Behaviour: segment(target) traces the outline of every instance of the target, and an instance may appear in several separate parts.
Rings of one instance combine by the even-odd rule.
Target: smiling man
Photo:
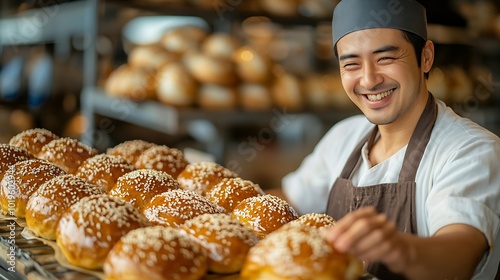
[[[368,272],[381,279],[495,279],[500,258],[500,247],[494,243],[500,241],[500,138],[469,120],[457,115],[441,101],[434,98],[427,88],[426,78],[434,62],[434,45],[427,37],[426,11],[422,5],[413,0],[342,0],[335,9],[333,19],[333,45],[338,59],[343,86],[348,96],[362,111],[363,115],[354,116],[336,124],[324,137],[297,170],[283,178],[283,192],[288,201],[301,213],[326,212],[338,220],[337,225],[325,233],[326,238],[339,250],[349,252],[365,261]]]

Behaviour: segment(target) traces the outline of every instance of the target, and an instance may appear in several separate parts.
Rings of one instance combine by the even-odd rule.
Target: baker
[[[434,62],[434,45],[427,37],[426,11],[422,5],[413,0],[343,0],[336,6],[333,17],[333,43],[345,92],[363,113],[340,122],[331,128],[310,155],[305,158],[298,169],[283,178],[282,189],[286,199],[301,213],[326,212],[338,220],[337,225],[325,233],[325,237],[340,251],[350,252],[365,262],[368,272],[380,279],[495,279],[500,257],[500,138],[470,120],[459,116],[443,102],[434,98],[427,88],[426,78]]]

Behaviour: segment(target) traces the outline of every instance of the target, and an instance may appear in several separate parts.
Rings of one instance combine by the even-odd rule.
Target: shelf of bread
[[[360,279],[367,276],[364,272],[362,262],[350,255],[336,251],[320,234],[320,229],[335,226],[333,218],[325,214],[308,214],[299,216],[293,207],[279,197],[266,193],[259,185],[240,177],[237,173],[215,162],[189,162],[178,149],[139,140],[126,141],[108,149],[105,153],[100,153],[75,139],[59,136],[45,129],[30,129],[15,136],[6,144],[0,144],[0,201],[2,213],[0,220],[0,262],[6,271],[13,271],[22,279],[267,279],[271,277],[282,279],[319,279]],[[37,273],[36,278],[29,273]]]
[[[316,25],[322,21],[331,19],[333,9],[339,1],[323,0],[281,0],[269,1],[265,0],[249,1],[222,1],[200,0],[171,0],[167,1],[155,0],[140,1],[134,0],[123,1],[109,0],[105,2],[114,3],[143,10],[172,15],[183,15],[198,16],[215,21],[236,20],[242,20],[248,17],[255,16],[265,16],[272,17],[275,22],[287,24],[295,24]]]

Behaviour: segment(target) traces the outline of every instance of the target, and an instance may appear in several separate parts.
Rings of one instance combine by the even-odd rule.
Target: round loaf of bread
[[[120,156],[124,158],[128,163],[134,165],[140,155],[146,150],[155,145],[156,144],[142,140],[136,139],[138,140],[131,140],[120,143],[113,147],[106,150],[106,153],[110,155]]]
[[[232,87],[213,84],[205,84],[200,87],[198,93],[198,104],[200,107],[212,110],[227,110],[236,108],[238,104],[238,95],[236,89]]]
[[[157,195],[149,202],[145,205],[143,213],[150,222],[155,225],[161,225],[174,227],[178,227],[188,220],[202,214],[212,214],[224,211],[204,197],[197,194],[191,191],[186,191],[181,189],[168,191]]]
[[[304,279],[353,280],[360,279],[363,273],[363,267],[362,262],[350,255],[336,251],[333,246],[326,241],[322,236],[318,228],[308,226],[298,223],[290,223],[275,231],[270,234],[253,247],[250,250],[240,275],[242,279],[247,280],[281,279],[288,280]]]
[[[182,107],[190,106],[194,104],[197,95],[198,85],[194,78],[190,75],[183,65],[179,63],[172,63],[158,70],[157,77],[158,82],[157,91],[157,97],[159,101],[167,105]]]
[[[55,165],[43,160],[35,159],[22,161],[10,166],[0,184],[1,190],[0,200],[2,207],[2,212],[8,215],[24,219],[26,206],[31,195],[44,183],[57,176],[66,174],[63,170]]]
[[[201,46],[202,51],[207,54],[214,57],[219,57],[227,59],[231,59],[233,54],[240,44],[236,38],[227,33],[217,32],[219,33],[213,33],[206,38],[203,42]]]
[[[308,213],[303,215],[302,215],[297,219],[290,222],[291,223],[299,223],[304,224],[308,226],[312,226],[318,228],[330,227],[335,226],[336,222],[334,218],[331,216],[327,214],[323,213]]]
[[[92,195],[102,194],[105,192],[99,187],[71,174],[65,174],[53,178],[41,185],[31,196],[28,201],[26,208],[26,223],[28,228],[35,234],[45,239],[56,240],[56,231],[59,220],[65,211],[72,205],[84,197]]]
[[[258,84],[254,84],[246,83],[238,86],[239,100],[240,104],[243,109],[250,111],[260,111],[272,109],[271,108],[273,104],[271,94],[268,87],[264,85]]]
[[[124,98],[139,102],[146,100],[155,99],[156,95],[156,82],[155,77],[156,71],[146,68],[133,67],[127,64],[124,64],[112,71],[105,83],[104,87],[107,94],[115,97]]]
[[[201,43],[207,35],[207,31],[200,27],[192,25],[186,25],[167,31],[161,38],[159,43],[164,49],[170,53],[181,55],[185,54],[186,52],[195,51],[199,49]]]
[[[265,194],[259,185],[247,180],[237,177],[235,178],[223,178],[221,182],[213,186],[205,195],[210,201],[226,210],[226,212],[231,213],[236,206],[242,201],[247,198],[251,197]]]
[[[131,230],[149,225],[144,216],[135,208],[131,204],[120,199],[106,194],[84,197],[66,210],[59,221],[57,229],[57,243],[60,248],[67,259],[71,264],[87,269],[101,269],[108,253],[119,239]]]
[[[222,274],[229,274],[239,272],[242,267],[249,249],[255,245],[259,240],[257,236],[248,228],[238,221],[225,214],[204,214],[196,217],[185,222],[180,228],[186,232],[197,240],[201,246],[207,250],[209,259],[209,271]]]
[[[119,177],[136,169],[134,166],[126,162],[124,158],[106,154],[99,154],[95,156],[87,159],[80,165],[76,173],[77,176],[90,182],[102,188],[107,193],[116,183]]]
[[[26,149],[29,153],[36,157],[44,146],[53,140],[60,138],[52,132],[46,129],[42,128],[35,128],[33,129],[26,130],[12,137],[9,142],[10,145],[13,146]]]
[[[172,190],[178,189],[180,188],[178,182],[170,175],[166,172],[152,169],[140,169],[131,172],[119,177],[114,187],[108,193],[132,204],[142,212],[145,204],[149,202],[158,194]]]
[[[249,46],[244,46],[235,51],[233,57],[236,67],[237,72],[240,79],[246,82],[251,83],[263,84],[267,83],[272,75],[272,71],[273,65],[270,58],[266,55]]]
[[[178,176],[177,179],[181,188],[185,190],[190,190],[195,192],[198,194],[203,195],[212,187],[220,182],[224,178],[234,178],[239,176],[236,173],[214,162],[197,162],[189,164]]]
[[[207,258],[200,245],[196,243],[194,239],[177,229],[169,227],[157,226],[136,229],[129,232],[118,241],[109,253],[103,268],[106,280],[138,279],[159,280],[196,280],[201,279],[207,273]]]
[[[163,145],[155,145],[142,153],[138,158],[135,164],[136,168],[141,169],[153,169],[162,171],[166,172],[175,178],[181,173],[188,164],[184,157],[183,151],[177,149],[168,147]]]
[[[3,176],[10,166],[18,162],[31,159],[35,158],[27,150],[6,144],[0,144],[0,180],[2,180]]]
[[[195,79],[201,83],[228,86],[234,85],[237,81],[237,77],[234,70],[235,70],[234,65],[231,60],[223,58],[210,56],[210,55],[199,52],[191,52],[183,55],[182,61],[188,71]]]
[[[98,154],[97,150],[92,148],[73,138],[64,137],[64,138],[55,139],[46,145],[42,147],[38,157],[48,161],[58,166],[66,172],[70,174],[75,174],[79,166],[86,160]]]
[[[153,70],[157,70],[163,66],[173,62],[178,59],[177,55],[168,52],[164,50],[161,46],[155,45],[138,45],[133,48],[130,52],[128,58],[128,62],[132,67],[143,68],[148,68]]]
[[[234,209],[232,213],[232,217],[238,220],[253,230],[256,235],[261,239],[265,237],[270,233],[276,230],[289,222],[298,218],[297,212],[284,200],[274,195],[266,194],[268,195],[256,196],[248,198],[239,203]]]

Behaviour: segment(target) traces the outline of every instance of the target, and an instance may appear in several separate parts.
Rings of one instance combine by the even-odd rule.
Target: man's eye
[[[391,61],[395,58],[389,57],[383,57],[378,60],[380,61]]]

